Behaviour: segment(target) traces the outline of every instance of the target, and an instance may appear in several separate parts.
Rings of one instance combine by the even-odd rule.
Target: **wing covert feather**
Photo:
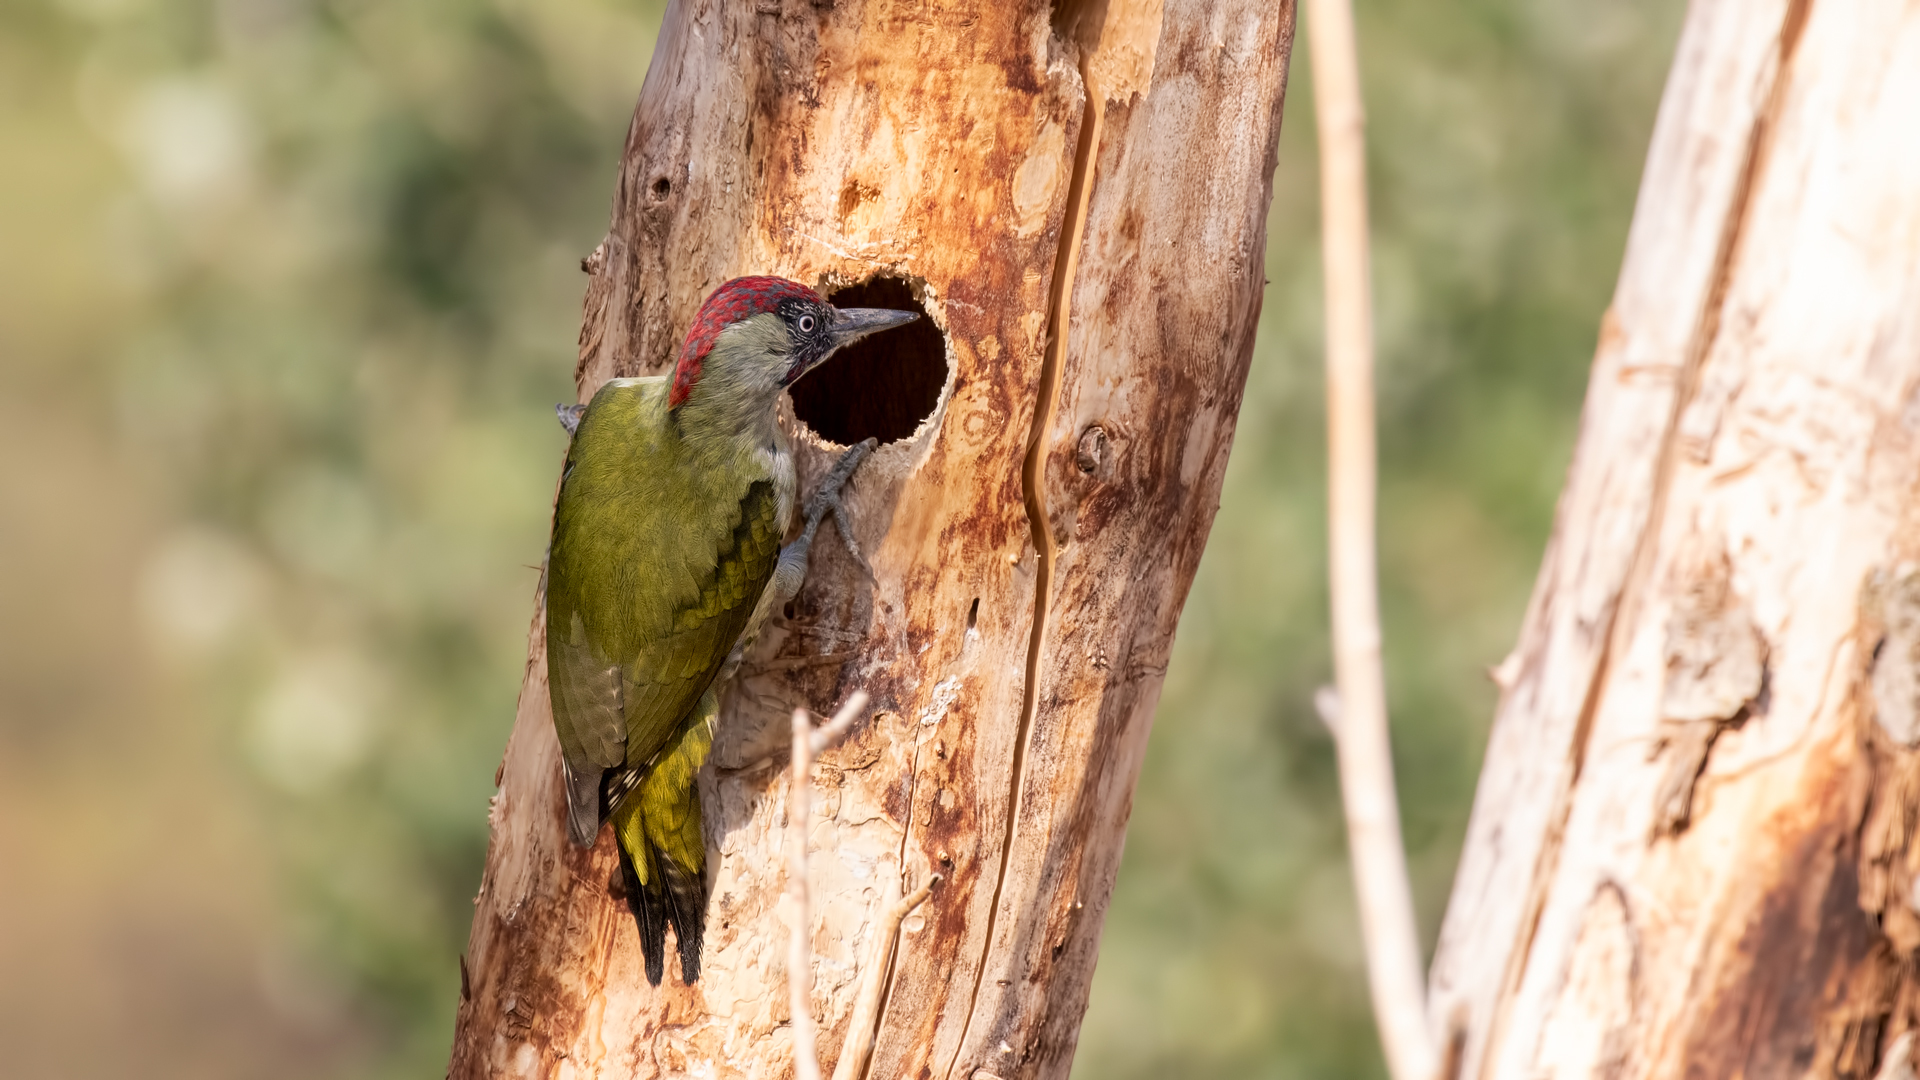
[[[765,480],[752,483],[740,503],[734,533],[714,561],[713,569],[695,601],[676,612],[670,632],[645,642],[623,672],[628,764],[643,765],[659,752],[713,681],[748,622],[770,576],[778,554],[777,532],[771,527],[777,512],[773,485]]]

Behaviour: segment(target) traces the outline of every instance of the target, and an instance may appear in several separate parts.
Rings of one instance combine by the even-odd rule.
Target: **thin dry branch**
[[[941,875],[935,873],[919,889],[903,898],[897,895],[899,883],[891,877],[881,902],[885,905],[870,944],[850,1021],[849,1035],[834,1069],[832,1080],[859,1080],[865,1075],[878,1032],[880,1008],[887,980],[886,973],[903,921],[928,898],[932,890],[941,880]]]
[[[1420,954],[1402,843],[1387,727],[1375,566],[1375,438],[1364,128],[1350,0],[1307,0],[1321,160],[1328,383],[1330,576],[1337,699],[1317,703],[1336,734],[1343,799],[1376,1020],[1391,1074],[1397,1080],[1432,1080],[1439,1065],[1426,1019]]]
[[[788,972],[796,1080],[822,1080],[817,1053],[817,1034],[811,1012],[812,967],[808,878],[808,827],[811,809],[811,766],[815,756],[839,742],[867,707],[868,695],[856,690],[828,723],[814,730],[805,709],[795,709],[792,718],[792,758],[789,809],[789,892],[791,923]],[[833,1080],[856,1080],[863,1075],[873,1050],[888,961],[904,918],[926,900],[941,877],[936,874],[910,896],[898,898],[899,883],[891,879],[861,975],[847,1040],[833,1074]]]
[[[822,1080],[816,1047],[816,1032],[811,1012],[812,973],[808,876],[808,829],[810,816],[811,768],[814,755],[827,744],[827,739],[842,734],[867,703],[867,694],[857,691],[846,701],[833,719],[816,735],[805,709],[795,709],[792,715],[792,750],[789,811],[789,914],[791,925],[788,970],[791,1024],[796,1080]]]

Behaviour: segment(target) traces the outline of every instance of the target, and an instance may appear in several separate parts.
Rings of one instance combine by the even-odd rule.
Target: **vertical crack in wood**
[[[1530,883],[1525,928],[1510,957],[1486,1045],[1499,1046],[1519,988],[1524,984],[1560,855],[1576,789],[1581,778],[1593,725],[1616,651],[1625,651],[1621,636],[1633,629],[1632,601],[1654,566],[1664,517],[1663,508],[1677,462],[1680,421],[1697,388],[1706,359],[1716,341],[1735,259],[1738,255],[1753,191],[1757,187],[1790,85],[1791,64],[1810,14],[1812,0],[1789,0],[1783,15],[1767,99],[1750,126],[1742,166],[1730,197],[1699,318],[1688,345],[1656,461],[1653,488],[1635,550],[1609,612],[1604,636],[1570,742],[1570,775],[1558,794]],[[1494,1065],[1493,1055],[1484,1055],[1478,1073],[1486,1078]]]
[[[1074,155],[1049,296],[1047,343],[1040,374],[1036,406],[1022,471],[1023,492],[1036,558],[1034,605],[1019,726],[1014,745],[1009,804],[981,956],[969,998],[966,1020],[944,1075],[950,1080],[968,1043],[993,944],[1000,905],[1010,861],[1025,779],[1027,746],[1038,705],[1038,680],[1048,621],[1050,593],[1056,550],[1044,488],[1047,433],[1057,407],[1061,369],[1067,347],[1073,285],[1084,234],[1104,105],[1092,71],[1093,47],[1081,47],[1079,66],[1086,103]]]

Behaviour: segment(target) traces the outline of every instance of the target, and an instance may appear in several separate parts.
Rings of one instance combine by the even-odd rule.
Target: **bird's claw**
[[[847,551],[858,566],[870,577],[874,574],[855,541],[851,520],[846,510],[843,497],[845,487],[858,467],[877,447],[877,439],[868,438],[845,451],[816,489],[804,508],[805,534],[810,538],[827,515],[831,514]]]
[[[877,446],[877,439],[869,438],[846,450],[821,481],[805,507],[805,518],[809,525],[817,525],[829,510],[837,511],[843,489],[858,466]]]

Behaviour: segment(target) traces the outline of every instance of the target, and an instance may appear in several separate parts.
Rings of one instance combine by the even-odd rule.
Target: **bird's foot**
[[[782,549],[764,603],[769,603],[776,609],[790,601],[798,594],[808,570],[811,546],[820,525],[828,516],[832,516],[847,549],[858,566],[871,578],[872,571],[856,544],[843,499],[845,486],[858,466],[877,446],[877,440],[869,439],[848,449],[834,465],[804,506],[802,531],[797,538]]]
[[[856,564],[871,578],[873,572],[856,542],[844,500],[845,487],[858,467],[877,448],[877,439],[869,438],[846,450],[818,486],[804,507],[803,542],[810,544],[812,537],[826,516],[831,515],[845,547]]]

